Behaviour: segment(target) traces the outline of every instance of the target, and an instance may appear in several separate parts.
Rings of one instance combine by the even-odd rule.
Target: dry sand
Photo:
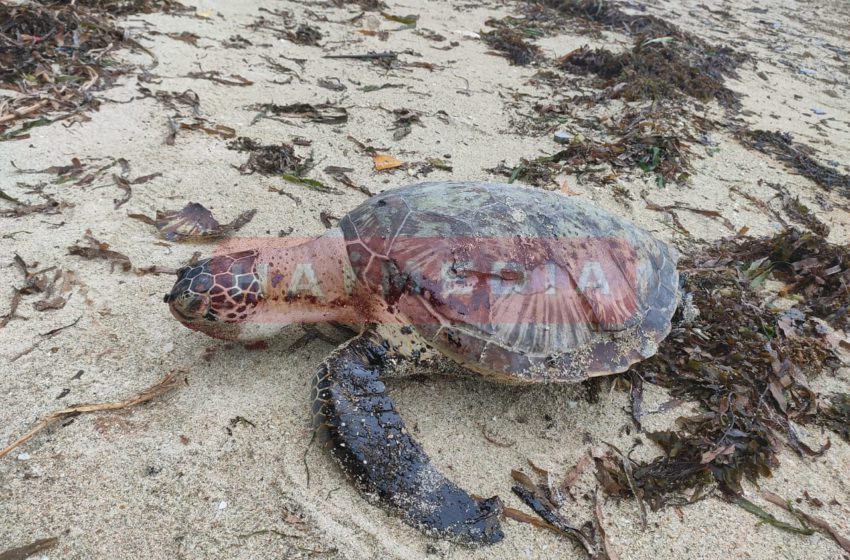
[[[39,558],[534,558],[581,558],[572,542],[529,525],[506,520],[504,542],[479,551],[432,540],[362,500],[319,445],[310,446],[308,387],[316,365],[332,348],[319,340],[291,352],[286,349],[301,333],[292,332],[259,351],[213,341],[176,323],[160,300],[173,281],[169,275],[139,276],[67,255],[67,247],[90,232],[141,265],[179,266],[207,246],[155,243],[151,227],[126,217],[200,201],[225,221],[252,207],[260,211],[241,234],[263,236],[291,227],[297,235],[321,234],[320,211],[340,216],[366,197],[345,187],[340,195],[323,194],[260,175],[243,176],[235,169],[247,156],[226,149],[224,141],[198,132],[180,132],[173,147],[164,144],[170,110],[151,99],[141,99],[132,78],[98,95],[108,100],[86,123],[32,129],[32,139],[0,144],[0,181],[5,191],[27,199],[25,184],[40,178],[17,173],[10,163],[33,169],[68,163],[71,158],[127,158],[134,177],[162,171],[162,177],[134,187],[132,200],[116,211],[112,201],[121,194],[108,178],[86,187],[50,186],[47,192],[74,205],[59,215],[0,220],[0,312],[4,313],[21,273],[9,264],[13,255],[75,271],[80,284],[63,310],[37,313],[26,299],[19,310],[28,320],[14,320],[0,332],[0,445],[9,442],[51,411],[71,403],[118,400],[146,388],[174,369],[187,381],[165,398],[130,411],[83,416],[40,434],[0,462],[0,551],[53,535],[60,543]],[[351,166],[353,180],[375,192],[414,181],[403,172],[378,174],[346,135],[387,148],[408,162],[450,154],[454,172],[434,171],[428,179],[493,179],[483,169],[556,150],[549,134],[533,139],[511,133],[514,94],[545,95],[524,83],[535,69],[511,66],[474,37],[488,17],[511,14],[511,6],[483,8],[439,0],[389,0],[392,14],[420,14],[419,25],[460,43],[448,52],[409,30],[390,33],[386,42],[360,34],[344,21],[357,13],[303,1],[190,1],[210,18],[134,15],[125,22],[130,33],[192,31],[201,37],[197,46],[149,33],[140,41],[158,56],[160,83],[144,85],[155,90],[198,92],[203,117],[269,143],[305,136],[319,165]],[[472,380],[429,378],[392,381],[389,387],[407,421],[435,462],[461,485],[480,496],[500,495],[509,506],[525,509],[510,492],[510,469],[527,467],[527,458],[554,473],[565,473],[588,449],[606,442],[629,448],[627,395],[616,389],[590,405],[577,387],[502,387]],[[759,3],[768,13],[741,10],[756,3],[710,2],[712,10],[728,10],[734,17],[726,20],[690,1],[657,3],[649,9],[714,42],[727,42],[758,57],[730,86],[743,94],[744,119],[755,126],[784,129],[846,167],[850,133],[848,62],[850,11],[845,1]],[[841,559],[842,551],[822,533],[807,538],[778,531],[737,507],[712,498],[686,508],[649,512],[649,528],[641,530],[636,502],[605,500],[606,529],[622,559],[725,558]],[[734,225],[762,235],[779,228],[753,204],[729,191],[733,184],[768,201],[774,192],[757,185],[758,178],[785,183],[832,227],[831,241],[849,241],[848,217],[812,183],[720,134],[716,154],[697,160],[690,185],[659,189],[640,172],[621,181],[633,193],[650,186],[654,202],[684,202],[721,211]],[[850,446],[833,436],[832,449],[821,458],[801,460],[788,451],[774,476],[761,485],[793,500],[805,491],[829,504],[815,512],[850,535]],[[267,32],[247,29],[261,6],[290,9],[301,19],[309,8],[329,19],[320,23],[324,47],[341,53],[411,49],[442,68],[386,72],[368,63],[322,59],[321,48],[296,46]],[[326,99],[349,107],[350,121],[343,125],[293,124],[253,119],[252,103],[322,102]],[[633,220],[687,250],[687,242],[671,228],[666,216],[635,203],[627,210],[604,188],[572,182],[573,191]],[[398,143],[392,140],[390,110],[403,106],[424,112],[423,124]],[[590,520],[594,476],[588,469],[579,482],[578,500],[564,511],[575,520]],[[728,233],[715,220],[682,212],[681,219],[696,238],[713,239]],[[255,83],[249,87],[231,87],[183,76],[200,68],[244,76]],[[564,35],[539,41],[549,54],[559,55],[596,39]],[[260,56],[268,55],[301,75],[286,86]],[[647,430],[667,428],[687,407],[646,417]],[[817,383],[847,392],[850,379],[846,370]],[[650,385],[644,409],[652,411],[670,397]],[[348,89],[340,94],[315,85],[321,77],[338,77]],[[225,50],[220,42],[239,33],[255,47]],[[393,31],[399,25],[369,14],[364,23]],[[390,82],[404,87],[363,93],[358,87]],[[49,339],[39,335],[79,319],[79,323]],[[481,427],[512,446],[496,446],[483,438]],[[268,190],[271,185],[294,193],[302,204]],[[606,32],[605,41],[628,45],[628,37]],[[635,452],[648,458],[658,452],[646,444]],[[747,486],[750,499],[764,505],[755,488]],[[147,64],[147,56],[126,53],[127,58]],[[306,59],[302,67],[277,55]],[[816,70],[814,77],[798,73],[800,66]]]

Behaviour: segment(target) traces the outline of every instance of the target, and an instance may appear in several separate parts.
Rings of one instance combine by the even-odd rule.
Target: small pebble
[[[20,453],[17,457],[18,460],[22,461],[26,461],[30,459],[32,457],[27,453]]]
[[[819,115],[825,115],[826,113],[826,111],[822,109],[818,108],[814,107],[816,108],[811,108],[811,110],[814,114]]]
[[[218,507],[219,510],[223,510],[227,508],[228,505],[226,501],[221,501],[218,506]]]
[[[560,144],[566,144],[570,143],[573,137],[571,133],[564,131],[558,131],[554,133],[554,141]]]
[[[816,70],[807,68],[800,68],[798,73],[809,76],[816,74]]]

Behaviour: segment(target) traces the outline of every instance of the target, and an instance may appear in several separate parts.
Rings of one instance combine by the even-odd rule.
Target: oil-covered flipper
[[[422,448],[410,435],[380,379],[383,368],[388,358],[388,351],[375,334],[367,333],[352,340],[335,351],[318,369],[312,391],[314,421],[321,438],[327,442],[343,469],[367,498],[388,506],[403,517],[405,521],[429,534],[468,544],[486,544],[498,542],[503,538],[499,518],[502,508],[498,497],[477,501],[438,471]]]

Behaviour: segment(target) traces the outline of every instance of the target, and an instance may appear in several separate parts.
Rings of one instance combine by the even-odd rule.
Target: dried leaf
[[[397,168],[403,166],[404,162],[390,155],[384,154],[376,154],[373,156],[374,168],[378,171],[383,171]]]
[[[251,221],[257,211],[251,210],[242,213],[234,220],[228,224],[221,225],[213,216],[211,212],[199,203],[189,203],[182,210],[166,212],[157,211],[155,225],[161,236],[167,240],[180,242],[191,240],[205,241],[217,239],[227,235],[239,229]]]
[[[68,247],[69,254],[79,256],[89,260],[96,259],[101,259],[109,261],[114,265],[117,264],[125,271],[132,269],[132,264],[129,258],[125,255],[110,249],[110,244],[99,241],[93,237],[90,230],[87,230],[84,239],[85,245],[78,244]]]

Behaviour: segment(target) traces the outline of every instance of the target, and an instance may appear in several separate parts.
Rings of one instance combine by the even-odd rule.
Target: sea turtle
[[[218,338],[248,340],[268,337],[289,324],[324,322],[352,326],[360,333],[341,345],[319,366],[312,385],[313,415],[317,429],[342,467],[366,498],[382,503],[425,532],[465,543],[495,543],[502,538],[499,497],[477,500],[444,476],[406,428],[382,381],[386,376],[431,370],[472,373],[505,382],[578,382],[591,377],[621,372],[655,353],[659,342],[668,334],[679,294],[676,251],[638,227],[579,198],[516,185],[476,182],[429,182],[386,191],[361,203],[324,236],[283,247],[270,240],[180,269],[175,287],[165,298],[175,317],[188,327]]]

